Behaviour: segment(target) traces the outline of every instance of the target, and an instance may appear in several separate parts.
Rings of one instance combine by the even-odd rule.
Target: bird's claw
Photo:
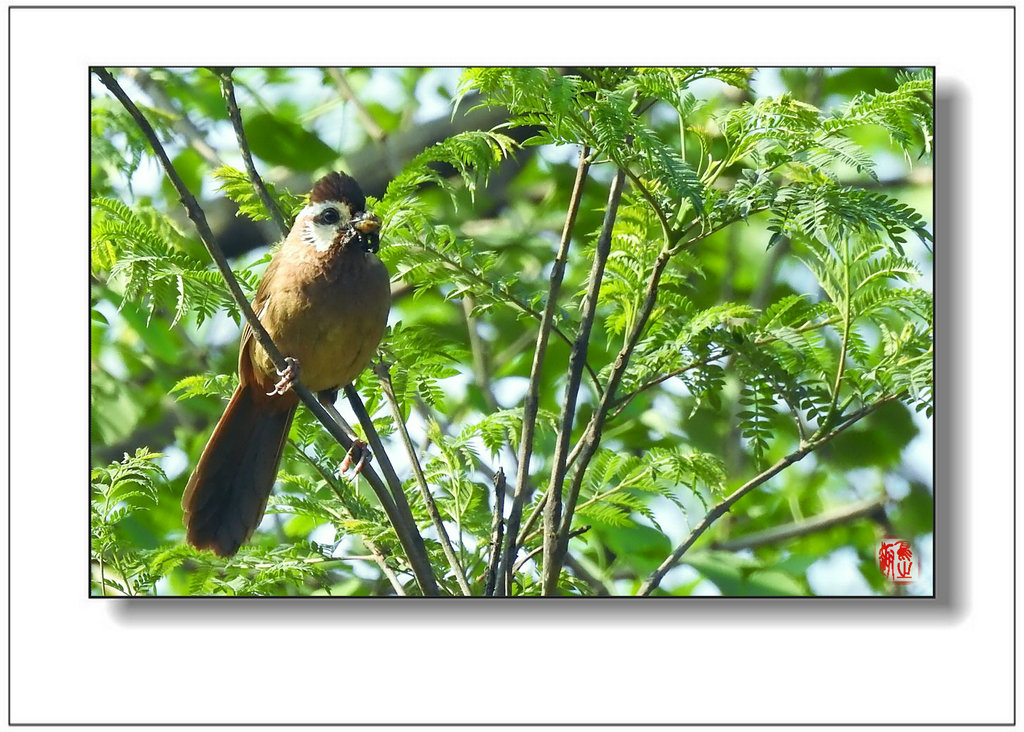
[[[356,438],[339,467],[339,473],[344,474],[354,464],[354,475],[359,475],[365,464],[372,460],[372,455],[366,443]]]
[[[299,363],[297,359],[290,357],[286,357],[287,367],[283,370],[278,370],[277,373],[281,378],[275,385],[273,390],[267,393],[268,396],[277,395],[282,395],[291,389],[294,382],[299,377]]]

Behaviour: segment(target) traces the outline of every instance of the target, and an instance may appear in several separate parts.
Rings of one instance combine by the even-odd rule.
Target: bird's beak
[[[381,225],[381,220],[377,215],[367,212],[363,212],[351,220],[350,225],[354,231],[358,232],[357,236],[357,240],[361,249],[366,252],[375,253],[379,250],[380,245],[379,240],[379,232]]]
[[[363,234],[367,234],[379,231],[382,223],[380,218],[374,214],[369,212],[366,212],[354,218],[351,222],[352,227]]]

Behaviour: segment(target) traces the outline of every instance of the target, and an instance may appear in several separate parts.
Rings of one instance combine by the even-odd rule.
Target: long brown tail
[[[249,539],[263,516],[298,401],[292,394],[268,397],[259,391],[259,385],[247,384],[237,388],[216,427],[188,483],[182,499],[188,543],[199,549],[210,549],[219,556],[231,556]]]

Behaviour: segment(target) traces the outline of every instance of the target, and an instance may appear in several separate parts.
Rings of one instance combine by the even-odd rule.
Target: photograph
[[[709,598],[863,598],[868,605],[935,598],[934,279],[934,66],[582,67],[88,67],[89,152],[89,547],[88,598],[365,598],[628,598],[657,605]]]

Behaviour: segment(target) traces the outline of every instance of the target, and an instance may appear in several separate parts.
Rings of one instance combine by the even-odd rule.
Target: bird
[[[342,172],[333,172],[315,181],[307,204],[297,216],[285,240],[270,260],[256,292],[252,308],[289,365],[279,372],[246,324],[240,342],[237,386],[190,477],[182,497],[186,542],[197,549],[207,549],[222,557],[233,556],[252,535],[263,516],[299,399],[291,385],[297,377],[325,403],[335,399],[338,389],[351,383],[370,362],[386,329],[391,300],[389,274],[379,255],[381,218],[366,210],[365,196],[356,180]]]

